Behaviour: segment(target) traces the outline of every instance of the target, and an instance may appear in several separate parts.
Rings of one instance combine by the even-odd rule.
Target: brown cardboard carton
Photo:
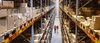
[[[65,4],[64,6],[64,10],[68,10],[65,8],[67,8]]]
[[[27,13],[29,9],[28,7],[23,7],[25,8],[20,7],[19,12],[22,13]]]
[[[100,14],[100,10],[97,10],[96,13],[99,14]]]
[[[3,1],[3,6],[12,7],[13,9],[14,5],[14,1]]]
[[[17,27],[23,24],[23,18],[22,13],[16,13],[18,14],[14,14],[14,23],[15,27]]]
[[[0,34],[6,31],[7,31],[7,18],[0,18]]]
[[[6,17],[7,15],[7,9],[0,9],[0,17]]]
[[[90,24],[90,28],[94,30],[99,30],[100,28],[100,23],[94,23],[93,20]]]
[[[21,3],[20,7],[25,8],[23,7],[27,7],[27,3]]]
[[[92,16],[92,21],[95,23],[100,23],[100,16]]]
[[[88,17],[91,17],[93,13],[91,13],[95,11],[91,10],[91,8],[87,7],[83,7],[82,10],[83,14]]]
[[[7,17],[5,16],[10,15],[14,13],[14,11],[10,9],[0,9],[0,17]]]
[[[14,15],[9,15],[9,29],[13,29],[14,27]]]
[[[13,29],[14,27],[14,17],[15,16],[11,15],[10,14],[9,19],[7,17],[1,18],[0,19],[0,31],[1,29],[0,33],[2,33],[10,29]],[[8,19],[8,23],[7,21]]]

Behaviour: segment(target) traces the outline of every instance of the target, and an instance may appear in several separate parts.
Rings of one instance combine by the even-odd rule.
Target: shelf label
[[[29,28],[29,23],[28,26]]]
[[[8,43],[9,39],[7,38],[5,41],[5,43]]]
[[[19,32],[19,35],[22,31],[21,29]]]
[[[96,38],[95,41],[96,43],[100,43],[99,42]]]

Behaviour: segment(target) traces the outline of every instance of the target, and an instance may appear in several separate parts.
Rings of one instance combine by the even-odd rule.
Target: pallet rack
[[[100,40],[99,38],[99,36],[97,37],[97,36],[95,36],[97,34],[94,31],[96,31],[89,28],[86,28],[87,30],[85,30],[85,28],[82,27],[77,20],[77,11],[78,11],[78,0],[76,0],[76,19],[73,19],[71,15],[69,12],[63,9],[62,6],[59,7],[75,23],[76,26],[80,27],[81,30],[95,43],[100,43],[99,39]],[[75,28],[76,30],[75,30],[76,31],[75,34],[76,34],[76,39],[77,39],[77,27]],[[69,8],[71,3],[70,3],[71,1],[69,0]],[[84,7],[85,5],[88,4],[91,0],[83,6],[81,6]],[[88,31],[91,31],[91,32],[88,32]],[[76,43],[77,43],[77,40]],[[67,1],[66,2],[67,3]],[[87,30],[89,30],[87,31]],[[93,34],[94,33],[94,34]],[[94,34],[95,34],[95,35]]]
[[[26,22],[22,25],[20,27],[15,27],[14,29],[7,31],[10,32],[12,34],[12,36],[8,36],[9,34],[7,32],[4,32],[3,34],[0,34],[0,37],[2,37],[2,38],[7,38],[3,41],[0,40],[0,43],[4,42],[4,43],[10,43],[13,39],[15,39],[17,36],[19,36],[21,33],[24,32],[26,29],[28,29],[30,26],[34,26],[34,23],[43,17],[45,15],[49,12],[55,8],[55,5],[52,6],[50,6],[49,10],[44,13],[44,14],[42,14],[39,16],[35,18],[32,18],[29,21]],[[11,8],[11,7],[4,7],[4,6],[2,6],[0,7],[2,10],[3,8]],[[51,20],[53,20],[53,19],[51,19],[48,22],[47,26],[48,26]],[[31,2],[31,7],[33,7],[33,4],[32,4],[33,2]],[[41,8],[42,8],[42,4],[41,3],[42,3],[42,0],[41,0],[41,3],[40,4],[41,4]],[[45,7],[46,7],[46,0],[45,0]],[[40,41],[42,40],[43,36],[41,37]],[[52,15],[50,18],[52,18],[52,16],[54,16],[54,14]],[[17,30],[18,28],[20,28],[20,30]],[[54,23],[53,21],[52,23]],[[34,27],[32,29],[34,29]],[[32,40],[34,40],[34,38]],[[32,37],[33,37],[33,34]],[[31,0],[32,1],[32,0]],[[49,5],[50,5],[50,4]],[[47,28],[47,27],[46,27]],[[7,36],[7,37],[6,36]]]

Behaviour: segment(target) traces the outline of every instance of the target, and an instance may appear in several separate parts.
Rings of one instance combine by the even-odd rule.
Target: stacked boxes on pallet
[[[15,13],[14,16],[14,21],[15,27],[18,27],[22,25],[23,23],[23,18],[22,13]]]
[[[0,34],[7,31],[8,30],[15,28],[14,27],[14,13],[13,9],[5,9],[7,8],[3,9],[0,9],[0,31],[1,29]],[[3,3],[3,6],[9,7],[13,7],[12,8],[14,7],[14,2],[12,1],[3,1],[2,5]],[[8,6],[8,4],[9,4],[9,5]]]
[[[75,34],[71,33],[70,32],[69,36],[71,43],[75,43]]]
[[[92,22],[90,24],[90,28],[94,30],[99,30],[100,28],[100,16],[92,16]]]
[[[23,13],[22,14],[25,22],[26,21],[30,20],[30,16],[32,19],[32,14],[29,13],[33,12],[31,10],[31,8],[27,7],[27,3],[21,3],[20,10],[19,8],[19,13]]]
[[[10,7],[14,8],[14,1],[3,1],[3,6]]]

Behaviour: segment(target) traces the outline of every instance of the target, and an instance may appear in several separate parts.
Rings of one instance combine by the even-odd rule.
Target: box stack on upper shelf
[[[55,7],[53,5],[50,9],[50,6],[45,7],[41,9],[38,7],[39,8],[32,7],[34,8],[28,7],[27,3],[20,3],[19,7],[18,8],[14,8],[14,1],[2,1],[2,3],[0,5],[0,41],[4,42],[5,41],[7,40],[5,39],[9,39],[8,43],[9,42],[11,41],[26,29],[30,26],[32,25],[32,23],[36,22],[38,20],[42,17],[52,9]],[[32,12],[32,8],[33,10],[33,15]],[[35,20],[32,19],[33,17],[34,19]],[[8,35],[7,36],[7,37],[4,36]]]
[[[0,9],[0,14],[1,12],[0,17],[0,28],[1,26],[0,31],[1,29],[0,34],[7,31],[8,30],[15,28],[14,27],[14,10],[12,9],[14,6],[14,1],[1,1],[3,2],[1,6],[4,6],[8,8],[6,8]],[[11,8],[7,9],[9,8],[7,7],[13,7]]]

